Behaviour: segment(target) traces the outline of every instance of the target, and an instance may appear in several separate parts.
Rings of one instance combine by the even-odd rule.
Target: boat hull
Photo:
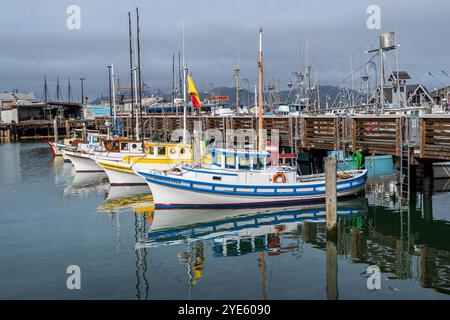
[[[62,156],[62,154],[57,145],[55,142],[47,141],[46,142],[49,146],[54,157],[58,156]]]
[[[66,150],[62,149],[61,152],[62,157],[65,163],[66,162],[71,162],[70,158],[66,155]]]
[[[105,161],[96,161],[99,166],[103,168],[107,175],[110,183],[110,185],[116,186],[133,185],[146,185],[145,180],[141,177],[135,174],[134,173],[130,165],[111,162]]]
[[[156,208],[161,209],[184,208],[230,208],[288,206],[309,205],[315,203],[320,203],[325,201],[325,183],[320,186],[310,191],[306,191],[296,192],[296,188],[302,188],[297,185],[282,185],[265,187],[251,186],[227,186],[210,184],[188,181],[181,179],[153,173],[138,172],[144,177],[152,192]],[[354,179],[338,183],[337,192],[337,197],[341,198],[351,196],[364,191],[367,180],[367,171],[364,174]],[[280,189],[271,191],[266,190],[261,192],[251,191],[239,192],[240,189],[254,190],[263,188]],[[286,192],[287,189],[292,189],[292,192]]]
[[[146,181],[140,176],[133,171],[133,166],[136,170],[143,171],[157,171],[168,170],[174,167],[177,164],[170,161],[166,162],[160,160],[160,162],[146,163],[136,163],[132,165],[131,164],[112,161],[104,161],[96,159],[97,164],[102,167],[108,176],[111,185],[147,185]]]
[[[72,152],[66,151],[65,153],[67,157],[72,163],[74,167],[76,172],[104,172],[103,168],[96,164],[96,163],[93,159],[92,160],[88,154],[84,154],[76,152]]]

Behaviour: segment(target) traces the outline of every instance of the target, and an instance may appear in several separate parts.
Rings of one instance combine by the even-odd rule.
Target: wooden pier
[[[55,130],[54,121],[52,120],[29,120],[18,123],[4,124],[5,123],[0,124],[0,141],[12,141],[48,139],[49,140],[53,139]],[[57,129],[59,138],[68,137],[73,129],[80,129],[85,126],[89,129],[103,128],[104,120],[90,120],[68,119],[63,119],[57,118]]]
[[[411,153],[411,165],[427,162],[450,161],[450,115],[377,115],[339,116],[335,115],[263,116],[263,123],[270,141],[272,130],[278,130],[281,149],[285,153],[318,152],[341,150],[353,151],[366,148],[369,154],[399,156],[407,147]],[[257,116],[222,116],[196,115],[187,117],[187,131],[193,132],[195,122],[200,122],[202,131],[213,130],[219,130],[224,138],[234,130],[257,130]],[[53,121],[44,121],[40,120],[0,125],[0,135],[1,139],[19,140],[35,138],[40,139],[50,139],[54,136],[53,132],[54,128]],[[182,128],[183,119],[181,115],[146,115],[142,117],[146,137],[156,138],[162,141],[169,141],[173,132]],[[63,137],[71,130],[85,126],[91,129],[106,131],[106,119],[112,124],[112,118],[98,118],[94,120],[58,119],[58,129],[59,137]],[[124,116],[121,120],[121,126],[124,133],[130,135],[135,125],[135,120]]]
[[[312,151],[323,151],[346,150],[351,152],[363,148],[367,148],[369,154],[399,156],[406,148],[410,148],[412,164],[416,164],[429,161],[433,162],[450,160],[450,115],[384,115],[380,116],[374,115],[342,116],[329,115],[307,116],[263,116],[263,123],[270,141],[272,129],[278,130],[280,139],[280,146],[285,152],[298,153]],[[195,121],[200,122],[203,130],[219,130],[225,138],[232,130],[257,130],[257,116],[222,116],[196,115],[187,117],[187,131],[193,132]],[[175,115],[147,115],[143,117],[145,132],[146,137],[155,137],[163,141],[169,140],[173,132],[182,128],[183,117]],[[128,117],[123,119],[122,127],[132,129],[136,123]],[[98,119],[95,124],[97,128],[104,127],[105,120]]]

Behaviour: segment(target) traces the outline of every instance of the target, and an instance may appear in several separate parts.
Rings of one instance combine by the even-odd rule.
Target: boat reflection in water
[[[138,247],[156,247],[210,239],[224,243],[228,240],[241,240],[241,238],[253,238],[257,236],[266,236],[272,233],[287,233],[296,231],[298,225],[304,222],[325,221],[326,212],[324,205],[313,205],[294,208],[290,207],[284,208],[267,208],[258,210],[254,209],[242,209],[238,210],[224,209],[219,210],[207,209],[185,209],[155,210],[147,241],[136,246]],[[355,217],[367,213],[367,206],[365,198],[359,197],[351,200],[338,202],[338,217]]]
[[[153,213],[154,207],[153,202],[153,198],[148,187],[149,186],[110,186],[108,192],[107,196],[105,200],[99,207],[97,211],[105,213],[106,212],[116,212],[130,209],[137,213]]]
[[[252,253],[256,253],[261,276],[261,285],[262,299],[266,299],[268,295],[266,285],[266,256],[275,256],[288,252],[301,258],[303,251],[303,243],[311,238],[311,230],[317,227],[317,222],[325,221],[326,210],[324,205],[312,205],[310,206],[280,208],[248,209],[232,210],[228,209],[216,210],[184,209],[156,210],[153,217],[153,221],[145,241],[136,243],[136,251],[142,251],[146,253],[151,248],[162,247],[174,245],[186,245],[185,250],[178,253],[178,259],[187,265],[187,274],[188,298],[192,297],[192,289],[202,278],[205,265],[206,249],[210,247],[206,242],[212,243],[212,256],[219,257],[240,256]],[[367,212],[367,201],[363,196],[346,201],[339,201],[338,206],[338,219],[349,218],[357,219],[365,216]]]
[[[68,179],[69,180],[67,185],[64,189],[64,196],[86,196],[93,192],[98,194],[105,193],[108,189],[108,182],[106,174],[103,172],[74,172],[73,176]]]

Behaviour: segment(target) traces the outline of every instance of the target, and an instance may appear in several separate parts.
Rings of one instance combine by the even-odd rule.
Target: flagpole
[[[258,117],[259,115],[258,122],[258,148],[259,152],[264,150],[263,137],[263,116],[262,118],[263,110],[263,70],[262,49],[263,33],[262,26],[259,30],[259,60],[258,64],[259,70],[259,101],[258,105],[259,111]]]

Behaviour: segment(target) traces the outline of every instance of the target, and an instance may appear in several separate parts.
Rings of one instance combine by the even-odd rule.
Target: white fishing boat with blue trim
[[[268,166],[269,159],[271,154],[264,151],[232,150],[216,148],[211,150],[212,162],[210,166],[184,166],[166,172],[146,171],[140,171],[138,166],[132,169],[146,181],[152,192],[156,208],[160,209],[183,208],[228,208],[302,205],[325,201],[325,174],[299,176],[295,168],[283,166]],[[367,182],[367,170],[351,170],[337,172],[337,197],[351,196],[359,193],[364,190]]]

